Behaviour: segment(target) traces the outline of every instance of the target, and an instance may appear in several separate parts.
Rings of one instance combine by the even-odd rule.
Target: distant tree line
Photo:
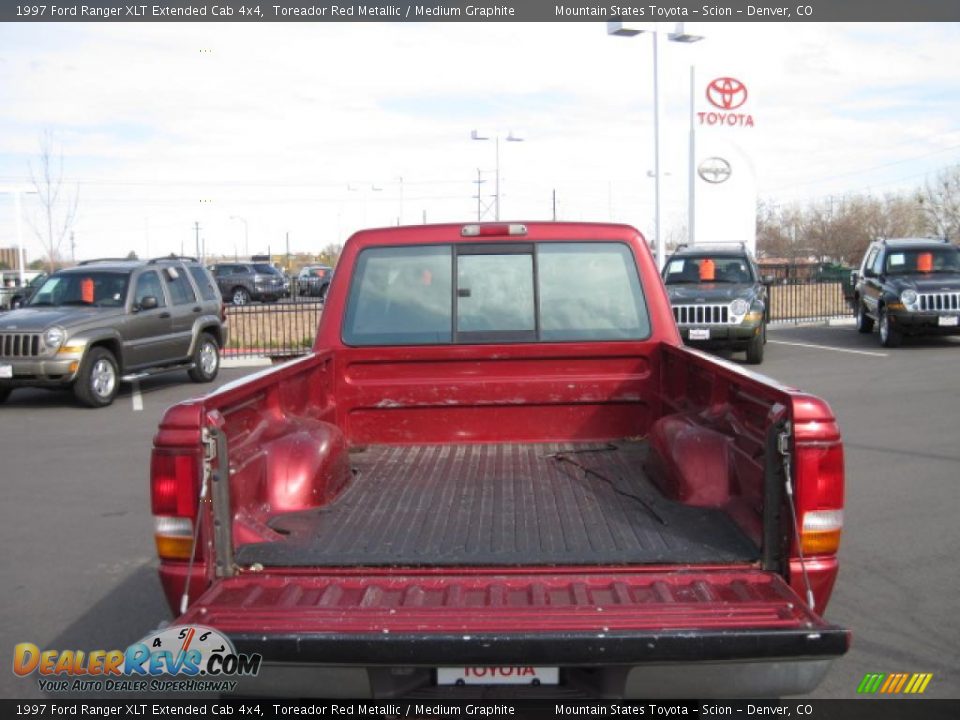
[[[758,208],[757,225],[757,248],[759,257],[785,258],[790,261],[813,258],[821,262],[833,261],[852,266],[859,262],[869,242],[879,237],[935,236],[948,238],[954,242],[960,241],[960,165],[944,169],[935,179],[913,192],[886,195],[880,198],[865,194],[834,196],[804,205],[782,206],[770,201],[761,202]]]

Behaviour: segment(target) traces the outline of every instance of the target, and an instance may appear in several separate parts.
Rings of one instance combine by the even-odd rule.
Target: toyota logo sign
[[[722,110],[732,110],[740,107],[746,102],[748,95],[747,87],[737,79],[730,77],[721,77],[715,79],[708,84],[706,91],[706,99],[715,107]]]

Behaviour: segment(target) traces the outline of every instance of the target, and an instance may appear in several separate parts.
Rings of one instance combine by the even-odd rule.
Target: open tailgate
[[[782,659],[826,659],[846,653],[849,642],[848,631],[828,624],[810,610],[778,575],[750,567],[734,569],[636,572],[608,569],[588,573],[553,569],[549,572],[418,573],[392,570],[307,574],[263,572],[218,580],[176,622],[212,626],[232,638],[239,652],[262,653],[265,661],[366,666],[556,664],[567,666]]]

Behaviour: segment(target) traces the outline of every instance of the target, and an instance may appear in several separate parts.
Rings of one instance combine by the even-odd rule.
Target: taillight
[[[220,319],[223,324],[227,321],[227,311],[225,303],[221,303],[220,314]]]
[[[814,555],[831,554],[838,552],[843,523],[843,510],[817,510],[804,512],[801,528],[801,543],[804,556]]]
[[[158,554],[161,558],[183,560],[190,559],[199,502],[200,476],[202,471],[200,449],[154,448],[151,460],[151,502],[155,525],[154,532]]]
[[[798,443],[796,454],[795,469],[797,510],[800,533],[801,548],[804,555],[816,555],[833,554],[838,551],[843,525],[844,475],[844,463],[843,448],[838,439],[834,442],[808,444]]]

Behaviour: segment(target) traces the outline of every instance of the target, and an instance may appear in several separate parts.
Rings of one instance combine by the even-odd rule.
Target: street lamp
[[[361,204],[362,218],[361,222],[364,227],[367,223],[366,213],[368,193],[378,192],[382,192],[384,189],[373,183],[369,184],[369,190],[365,191],[363,183],[355,188],[352,184],[348,183],[347,188],[348,192],[356,192],[360,194]]]
[[[4,188],[0,188],[0,193],[6,193],[14,195],[15,225],[16,229],[18,264],[19,283],[21,288],[25,285],[24,272],[24,253],[22,241],[22,219],[21,196],[24,194],[38,194],[37,190],[20,187],[8,187]]]
[[[248,222],[245,218],[233,215],[231,215],[230,218],[232,220],[238,220],[244,223],[245,231],[245,254],[248,260],[250,258],[249,247],[249,243]]]
[[[660,147],[659,71],[658,31],[655,23],[639,23],[607,22],[607,34],[628,37],[649,31],[653,36],[653,86],[654,100],[653,104],[654,114],[654,186],[655,224],[656,254],[658,268],[662,270],[665,259],[665,245],[661,230],[660,167],[659,163]],[[668,33],[668,39],[673,42],[692,43],[700,40],[704,37],[684,32],[684,23],[676,23],[674,32]]]
[[[494,213],[496,222],[500,220],[500,173],[499,150],[500,135],[496,134],[493,138],[495,142],[495,198]],[[488,135],[482,134],[477,130],[471,130],[471,140],[487,141],[492,138]],[[508,142],[523,142],[524,138],[510,130],[504,140]]]

